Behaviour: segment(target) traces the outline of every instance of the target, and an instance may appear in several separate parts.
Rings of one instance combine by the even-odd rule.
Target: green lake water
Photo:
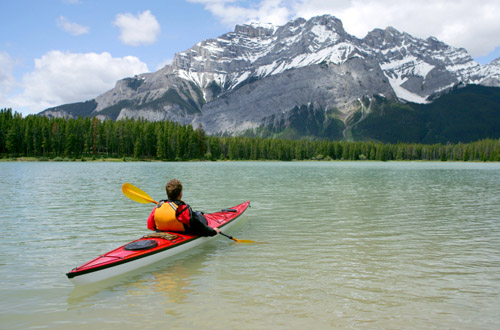
[[[500,324],[500,163],[370,162],[196,162],[192,163],[134,162],[1,162],[0,167],[0,243],[0,329],[370,329],[499,329]],[[178,178],[184,183],[184,199],[196,210],[213,212],[251,199],[251,208],[246,212],[244,221],[229,233],[240,239],[264,241],[270,244],[242,244],[220,237],[196,249],[124,276],[82,289],[74,287],[64,273],[101,254],[146,234],[146,220],[153,206],[135,203],[121,194],[121,184],[129,182],[148,192],[156,201],[165,198],[164,184],[170,178]]]

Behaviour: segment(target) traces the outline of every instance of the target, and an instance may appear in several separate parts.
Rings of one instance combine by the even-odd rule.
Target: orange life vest
[[[154,220],[156,225],[156,229],[163,231],[171,231],[184,232],[185,230],[184,224],[178,220],[177,221],[176,212],[178,207],[175,203],[166,201],[160,203],[157,207],[154,214]]]

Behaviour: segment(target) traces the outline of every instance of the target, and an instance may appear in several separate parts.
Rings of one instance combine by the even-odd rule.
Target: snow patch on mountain
[[[389,80],[390,84],[394,90],[397,96],[400,100],[423,104],[430,103],[426,98],[411,92],[403,87],[402,86],[406,81],[407,83],[408,78],[404,78],[399,76],[394,77],[390,76],[386,73],[384,73]]]

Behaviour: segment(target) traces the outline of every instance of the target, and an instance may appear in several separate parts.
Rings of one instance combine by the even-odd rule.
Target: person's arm
[[[147,228],[153,231],[157,230],[156,229],[156,225],[154,220],[154,216],[156,208],[155,206],[150,214],[147,221]]]
[[[202,215],[199,215],[192,211],[191,207],[188,205],[184,205],[179,207],[179,212],[177,216],[178,220],[185,224],[189,232],[197,235],[204,236],[215,236],[221,231],[216,228],[212,228],[202,221],[207,219],[201,219]],[[184,209],[180,209],[181,207],[185,207]]]
[[[198,215],[194,213],[191,219],[190,224],[190,230],[191,230],[198,235],[205,236],[213,236],[217,235],[220,231],[220,230],[211,227],[204,223],[204,222],[199,218],[203,216],[200,214]]]

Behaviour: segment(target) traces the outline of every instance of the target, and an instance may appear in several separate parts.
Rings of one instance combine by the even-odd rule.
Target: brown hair
[[[179,180],[175,179],[171,179],[173,180],[168,181],[166,185],[166,191],[167,195],[170,200],[178,200],[183,188],[182,184]]]

